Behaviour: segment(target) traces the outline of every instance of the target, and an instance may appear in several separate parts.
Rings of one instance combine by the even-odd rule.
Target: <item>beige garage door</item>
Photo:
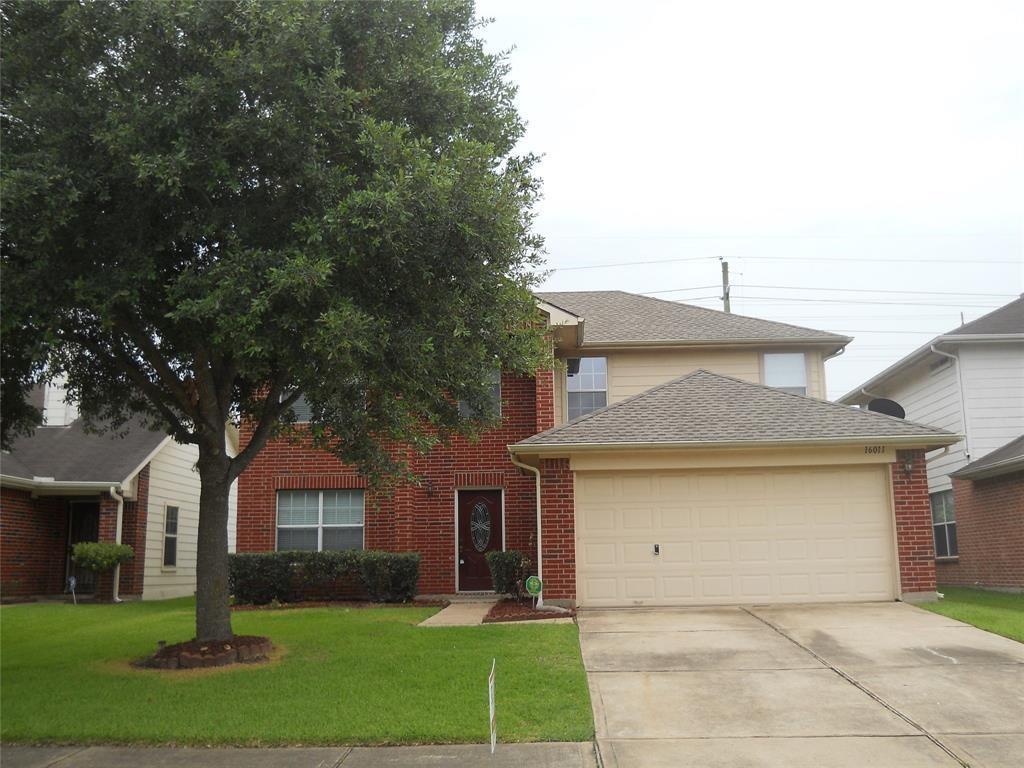
[[[579,472],[576,476],[577,596],[580,606],[668,605],[875,600],[894,599],[896,587],[886,468],[873,466],[638,472]]]

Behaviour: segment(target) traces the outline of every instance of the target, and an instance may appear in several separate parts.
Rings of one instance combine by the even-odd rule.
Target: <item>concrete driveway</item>
[[[598,745],[605,767],[657,766],[835,768],[871,765],[904,768],[975,766],[1018,768],[1024,764],[1024,645],[901,603],[706,608],[595,610],[579,612],[582,649],[593,701]]]

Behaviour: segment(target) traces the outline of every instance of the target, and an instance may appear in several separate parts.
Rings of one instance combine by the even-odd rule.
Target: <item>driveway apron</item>
[[[930,768],[937,766],[1017,767],[1024,752],[1024,645],[901,603],[851,604],[579,611],[580,639],[593,702],[598,748],[605,767],[659,766],[839,768],[870,765]]]

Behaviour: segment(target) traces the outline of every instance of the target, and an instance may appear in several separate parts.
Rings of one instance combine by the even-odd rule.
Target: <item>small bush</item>
[[[337,590],[339,581],[350,580],[357,582],[372,600],[390,602],[411,600],[416,594],[420,556],[415,553],[397,553],[357,550],[310,552],[294,551],[229,555],[229,575],[231,591],[237,604],[267,604],[273,602],[295,602],[313,594],[323,597]]]
[[[525,593],[524,581],[530,573],[531,561],[522,552],[516,550],[492,551],[485,555],[492,578],[494,588],[497,593],[513,595],[517,599],[522,599]]]
[[[359,560],[359,577],[372,600],[386,602],[403,602],[412,599],[416,595],[420,557],[419,553],[397,553],[366,551]]]
[[[74,545],[71,559],[76,565],[96,573],[106,573],[113,570],[116,566],[133,558],[134,554],[133,548],[129,545],[106,542],[79,542]]]

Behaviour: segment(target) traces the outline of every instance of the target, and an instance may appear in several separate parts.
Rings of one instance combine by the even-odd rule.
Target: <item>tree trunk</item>
[[[228,569],[228,527],[230,486],[229,475],[230,460],[223,449],[214,445],[205,446],[200,442],[198,467],[201,485],[197,554],[196,640],[203,641],[230,640],[233,636],[230,611]]]

